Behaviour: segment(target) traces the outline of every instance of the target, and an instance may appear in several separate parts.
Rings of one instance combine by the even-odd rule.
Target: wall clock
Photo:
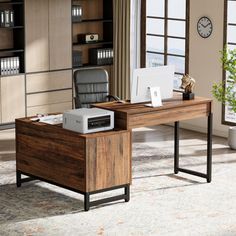
[[[211,35],[213,30],[213,26],[212,22],[209,18],[204,16],[200,18],[197,24],[197,30],[199,35],[203,38],[207,38]]]

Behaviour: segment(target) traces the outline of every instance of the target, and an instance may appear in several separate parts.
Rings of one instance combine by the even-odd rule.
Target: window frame
[[[171,18],[168,17],[168,0],[164,0],[165,2],[165,10],[164,17],[151,17],[149,18],[159,19],[163,19],[164,21],[164,37],[164,49],[164,53],[158,53],[156,54],[163,55],[164,55],[164,65],[167,65],[167,57],[170,56],[175,56],[185,58],[185,74],[189,73],[189,28],[190,6],[190,0],[186,0],[186,17],[185,19]],[[148,52],[146,49],[147,36],[150,35],[151,34],[147,34],[147,29],[146,25],[148,16],[147,16],[146,12],[147,8],[147,1],[149,0],[142,0],[141,3],[141,67],[144,68],[146,67],[146,55]],[[186,22],[185,27],[185,37],[172,36],[168,36],[168,20],[174,20],[179,21]],[[172,54],[167,52],[168,46],[168,38],[180,39],[184,39],[185,41],[185,55],[183,56],[176,54]],[[178,75],[182,75],[182,73],[175,73]]]
[[[228,32],[228,25],[232,24],[230,23],[228,23],[228,2],[232,0],[224,0],[224,27],[223,44],[223,48],[224,48],[226,44],[227,46],[231,44],[234,45],[236,45],[236,40],[235,43],[231,42],[228,42],[227,38]],[[236,121],[234,122],[227,121],[225,116],[226,114],[226,107],[223,103],[222,106],[222,114],[221,121],[223,125],[235,126],[236,125]],[[226,81],[226,72],[223,68],[222,70],[222,74],[223,72],[222,80],[224,84]],[[234,0],[232,1],[236,2],[236,0]],[[236,26],[234,23],[235,27],[236,27]]]

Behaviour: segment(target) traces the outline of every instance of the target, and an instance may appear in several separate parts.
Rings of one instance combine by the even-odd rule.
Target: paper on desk
[[[63,114],[60,114],[56,115],[51,115],[35,118],[34,118],[31,120],[35,119],[33,120],[39,119],[36,121],[40,122],[53,125],[60,124],[63,122]]]

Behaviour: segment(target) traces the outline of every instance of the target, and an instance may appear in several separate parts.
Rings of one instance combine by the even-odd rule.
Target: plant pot
[[[231,149],[232,149],[236,150],[236,127],[229,127],[229,128],[228,143]]]

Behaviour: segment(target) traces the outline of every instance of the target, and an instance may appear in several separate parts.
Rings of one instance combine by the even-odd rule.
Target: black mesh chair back
[[[77,70],[74,74],[74,82],[76,95],[75,98],[75,108],[89,108],[91,104],[95,103],[108,101],[109,89],[108,74],[106,70],[102,69],[84,69],[82,70]]]

